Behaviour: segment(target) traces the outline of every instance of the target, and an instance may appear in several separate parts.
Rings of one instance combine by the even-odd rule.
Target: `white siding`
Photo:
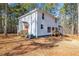
[[[37,24],[38,28],[37,26],[37,32],[38,36],[47,35],[51,34],[51,31],[49,34],[47,31],[47,27],[57,27],[57,24],[55,23],[55,19],[53,18],[48,14],[44,12],[44,18],[43,20],[42,18],[42,14],[43,12],[38,12],[38,19]],[[41,28],[41,24],[43,24],[44,28],[42,30]]]
[[[37,35],[37,31],[36,30],[37,28],[36,28],[36,22],[37,22],[37,12],[34,12],[26,16],[22,17],[19,21],[21,21],[19,23],[20,28],[18,29],[23,30],[23,24],[22,24],[22,27],[21,27],[21,23],[23,23],[23,22],[28,22],[29,25],[29,28],[28,28],[28,34],[30,35],[30,34],[33,34],[35,36]],[[20,23],[21,22],[21,23]]]
[[[29,16],[29,21],[30,19],[29,24],[29,34],[34,34],[32,35],[36,36],[36,25],[37,15],[36,17],[37,12],[35,12],[30,15]]]

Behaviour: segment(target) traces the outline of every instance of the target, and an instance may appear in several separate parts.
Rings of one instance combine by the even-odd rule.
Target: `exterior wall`
[[[23,22],[27,22],[29,24],[28,33],[29,35],[33,34],[35,37],[37,33],[36,31],[36,27],[37,17],[37,12],[34,12],[26,16],[21,18],[20,20],[19,18],[19,28],[18,32],[19,32],[24,29],[24,27]]]
[[[53,32],[48,33],[47,31],[47,27],[57,27],[58,25],[59,24],[55,23],[55,19],[53,18],[48,14],[47,13],[38,11],[38,15],[37,19],[38,17],[37,24],[37,32],[38,36],[49,35]],[[44,19],[42,19],[42,13],[44,13]],[[41,30],[41,25],[42,23],[44,28],[42,29]]]

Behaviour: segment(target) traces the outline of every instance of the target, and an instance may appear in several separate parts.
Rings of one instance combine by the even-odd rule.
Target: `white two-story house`
[[[27,35],[33,35],[34,37],[45,36],[50,35],[54,32],[51,31],[55,28],[58,28],[59,23],[58,22],[58,21],[55,16],[54,16],[48,12],[43,10],[37,9],[35,9],[29,12],[24,15],[23,15],[18,18],[19,20],[18,29],[18,33],[24,30],[25,31],[29,34]]]

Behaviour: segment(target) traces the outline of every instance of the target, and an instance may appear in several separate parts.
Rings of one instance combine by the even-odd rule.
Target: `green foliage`
[[[65,12],[65,8],[64,7],[60,9],[60,13],[64,14]]]
[[[78,28],[77,30],[78,26],[77,28],[78,22],[77,23],[78,19],[78,11],[77,7],[78,9],[77,3],[65,3],[64,5],[60,10],[60,12],[62,16],[60,16],[62,19],[61,23],[64,23],[62,25],[66,33],[71,34],[75,34],[73,33],[77,32]],[[60,20],[61,20],[61,19],[60,18]]]
[[[9,11],[11,13],[15,13],[16,17],[17,17],[25,13],[26,12],[28,12],[30,8],[33,9],[35,8],[35,4],[31,3],[33,4],[29,3],[25,4],[27,3],[20,3],[22,4],[19,3],[17,4],[16,5],[16,6],[11,8],[10,6]]]
[[[51,12],[53,7],[56,5],[53,3],[47,3],[45,4],[44,5],[43,10],[50,11]]]

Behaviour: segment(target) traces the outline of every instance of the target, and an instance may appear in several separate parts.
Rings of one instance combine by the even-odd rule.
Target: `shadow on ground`
[[[37,50],[37,49],[48,49],[53,47],[56,47],[60,45],[56,45],[56,43],[58,43],[59,41],[62,41],[62,40],[60,40],[60,38],[58,39],[58,38],[53,38],[50,40],[50,42],[47,42],[47,43],[42,43],[41,42],[40,43],[33,40],[31,40],[32,41],[31,44],[27,45],[20,44],[19,46],[17,46],[14,48],[13,49],[2,55],[5,55],[5,56],[14,56],[14,55],[20,55],[31,52],[31,51]],[[12,42],[5,42],[4,45],[5,43],[12,43]],[[16,42],[16,43],[20,41],[13,41]],[[40,39],[39,40],[40,40]],[[1,43],[0,43],[1,44]],[[2,44],[3,44],[3,43]]]

